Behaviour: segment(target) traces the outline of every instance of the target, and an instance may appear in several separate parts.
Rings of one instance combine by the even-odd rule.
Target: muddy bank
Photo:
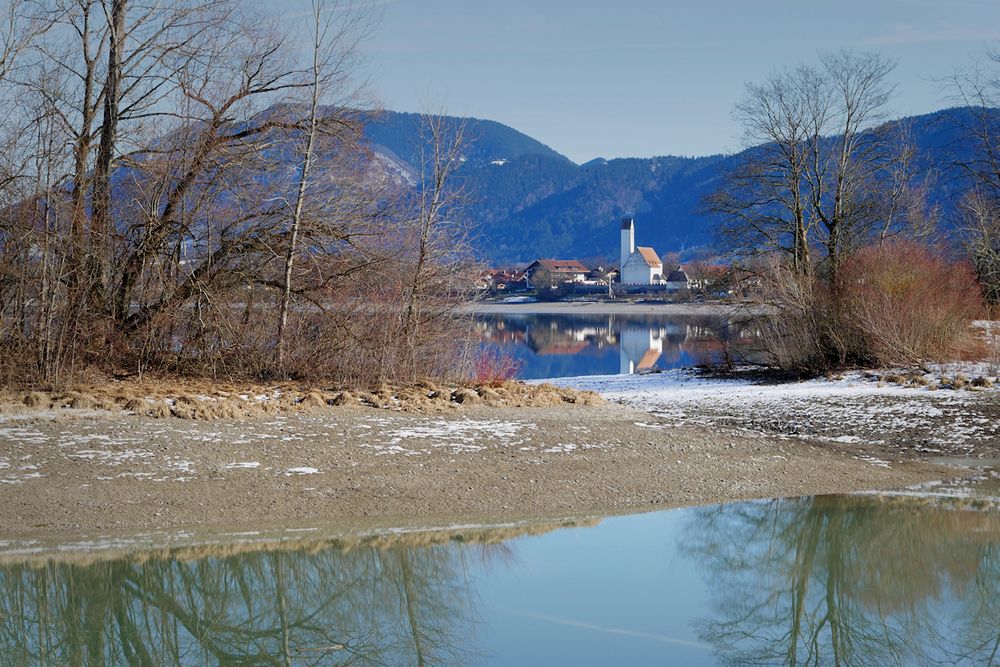
[[[808,441],[714,426],[684,425],[619,405],[586,406],[563,403],[555,407],[499,408],[477,405],[442,414],[416,414],[357,406],[320,414],[294,413],[247,420],[184,421],[139,417],[7,417],[0,425],[0,533],[6,539],[183,529],[254,529],[263,525],[338,524],[356,527],[510,521],[528,518],[589,516],[745,499],[895,488],[955,475],[955,470],[892,456],[858,445]]]

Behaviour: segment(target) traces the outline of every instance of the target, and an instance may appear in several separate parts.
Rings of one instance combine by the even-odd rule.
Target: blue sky
[[[376,34],[366,43],[367,69],[375,96],[386,108],[405,111],[437,110],[498,120],[526,133],[579,162],[600,156],[702,155],[741,149],[741,131],[731,115],[747,81],[760,81],[776,68],[814,61],[819,51],[845,49],[878,51],[898,62],[893,78],[898,87],[891,111],[898,117],[951,106],[942,78],[975,65],[989,47],[1000,47],[1000,0],[840,0],[817,2],[809,0],[613,0],[355,0],[372,6],[382,15]]]

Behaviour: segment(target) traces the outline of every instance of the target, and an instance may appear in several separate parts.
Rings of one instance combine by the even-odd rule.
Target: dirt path
[[[686,426],[621,406],[566,406],[548,408],[491,408],[479,405],[442,415],[416,415],[375,408],[344,408],[321,415],[304,414],[241,420],[192,421],[119,415],[51,419],[19,416],[0,420],[0,535],[5,540],[197,528],[240,529],[266,525],[349,524],[353,526],[490,521],[605,514],[754,498],[895,488],[954,475],[956,471],[925,463],[874,458],[864,447],[758,434],[712,425]]]

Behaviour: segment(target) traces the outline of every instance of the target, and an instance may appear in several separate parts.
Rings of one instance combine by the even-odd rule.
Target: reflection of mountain
[[[700,622],[699,636],[716,647],[716,654],[723,664],[864,665],[996,664],[1000,656],[1000,518],[995,510],[975,511],[920,507],[911,500],[880,500],[864,497],[820,497],[712,507],[697,511],[687,525],[686,540],[689,556],[703,568],[703,576],[714,597],[714,616]]]
[[[479,321],[481,340],[509,349],[524,363],[524,377],[531,378],[592,374],[637,373],[699,363],[719,355],[722,342],[743,335],[742,329],[725,318],[697,316],[682,317],[602,315],[525,315],[521,316],[497,316]]]

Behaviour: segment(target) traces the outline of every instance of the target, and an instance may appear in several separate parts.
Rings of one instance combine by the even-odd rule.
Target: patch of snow
[[[285,471],[285,476],[302,475],[307,475],[320,473],[318,469],[313,467],[293,467],[295,468],[290,468]]]
[[[574,451],[578,449],[578,446],[575,444],[560,444],[540,450],[544,453],[569,453]]]
[[[890,463],[888,462],[873,456],[861,455],[862,456],[852,457],[866,462],[878,467],[887,468],[887,469],[891,467]]]
[[[429,449],[442,448],[450,449],[454,453],[480,451],[491,445],[510,446],[522,444],[524,440],[517,437],[524,428],[534,428],[534,425],[513,421],[465,419],[456,420],[440,419],[426,421],[421,424],[400,428],[387,425],[384,434],[388,441],[381,443],[366,443],[361,446],[375,450],[379,454],[387,453],[404,454],[429,453]]]
[[[141,460],[154,456],[153,452],[129,449],[120,452],[105,450],[79,450],[66,456],[70,458],[88,460],[94,460],[103,465],[118,466],[130,461],[137,459]]]
[[[249,461],[247,462],[232,462],[223,467],[226,469],[254,469],[259,467],[261,463],[254,461]]]

